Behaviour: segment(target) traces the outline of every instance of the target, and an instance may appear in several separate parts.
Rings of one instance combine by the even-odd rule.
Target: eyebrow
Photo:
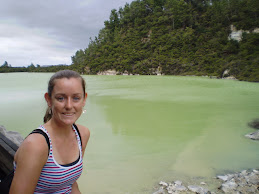
[[[55,96],[60,95],[66,96],[66,94],[64,93],[58,93],[56,94],[55,95]],[[82,95],[83,97],[83,94],[81,93],[76,93],[71,95]]]

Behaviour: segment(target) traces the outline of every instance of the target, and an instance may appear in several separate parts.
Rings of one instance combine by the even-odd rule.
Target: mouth
[[[63,115],[69,117],[74,115],[76,113],[62,113]]]

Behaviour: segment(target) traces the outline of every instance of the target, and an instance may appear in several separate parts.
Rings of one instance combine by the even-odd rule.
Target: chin
[[[59,123],[63,124],[64,125],[70,125],[74,124],[79,117],[80,115],[79,116],[75,114],[76,115],[74,115],[70,117],[66,117],[63,115],[59,115],[57,118],[56,116],[57,120],[55,120]]]
[[[59,122],[65,125],[71,125],[75,123],[77,119],[60,119]]]
[[[63,122],[69,125],[71,124],[71,125],[75,123],[77,119],[76,117],[75,119],[63,120]]]

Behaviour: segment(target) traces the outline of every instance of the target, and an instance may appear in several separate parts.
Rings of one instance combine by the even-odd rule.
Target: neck
[[[54,119],[50,119],[47,123],[45,123],[46,128],[52,131],[52,133],[57,134],[60,136],[64,136],[68,135],[71,131],[72,127],[72,125],[66,125],[55,122],[55,120]]]

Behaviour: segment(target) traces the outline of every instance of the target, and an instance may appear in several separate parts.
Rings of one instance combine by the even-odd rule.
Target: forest
[[[95,74],[107,70],[112,69],[121,74],[125,73],[130,74],[151,75],[159,73],[166,75],[180,75],[215,76],[221,78],[226,69],[228,73],[223,76],[233,76],[239,80],[254,81],[259,82],[259,34],[252,31],[259,27],[259,0],[137,0],[121,8],[111,10],[109,20],[104,22],[105,26],[99,32],[98,36],[91,40],[87,48],[78,50],[72,58],[72,63],[71,68],[85,74]],[[242,39],[238,41],[230,38],[232,24],[238,30],[243,30]]]
[[[37,64],[36,66],[32,63],[27,67],[12,67],[6,60],[2,66],[0,66],[0,73],[4,73],[21,72],[56,72],[60,70],[68,69],[69,67],[70,66],[59,64],[61,65],[53,65],[45,66],[41,66]]]
[[[239,80],[259,82],[259,33],[254,31],[259,29],[259,0],[136,0],[126,4],[118,10],[115,9],[111,10],[110,17],[104,23],[104,28],[101,29],[96,37],[90,38],[90,42],[86,48],[78,50],[72,57],[72,64],[69,66],[49,67],[44,68],[32,65],[26,68],[17,69],[9,67],[5,64],[0,67],[0,72],[13,71],[46,72],[56,71],[64,68],[75,70],[83,74],[90,74],[94,75],[107,70],[114,70],[119,74],[146,75],[186,75],[211,76],[220,78],[225,77],[232,76]],[[243,31],[240,41],[230,37],[231,26]]]

